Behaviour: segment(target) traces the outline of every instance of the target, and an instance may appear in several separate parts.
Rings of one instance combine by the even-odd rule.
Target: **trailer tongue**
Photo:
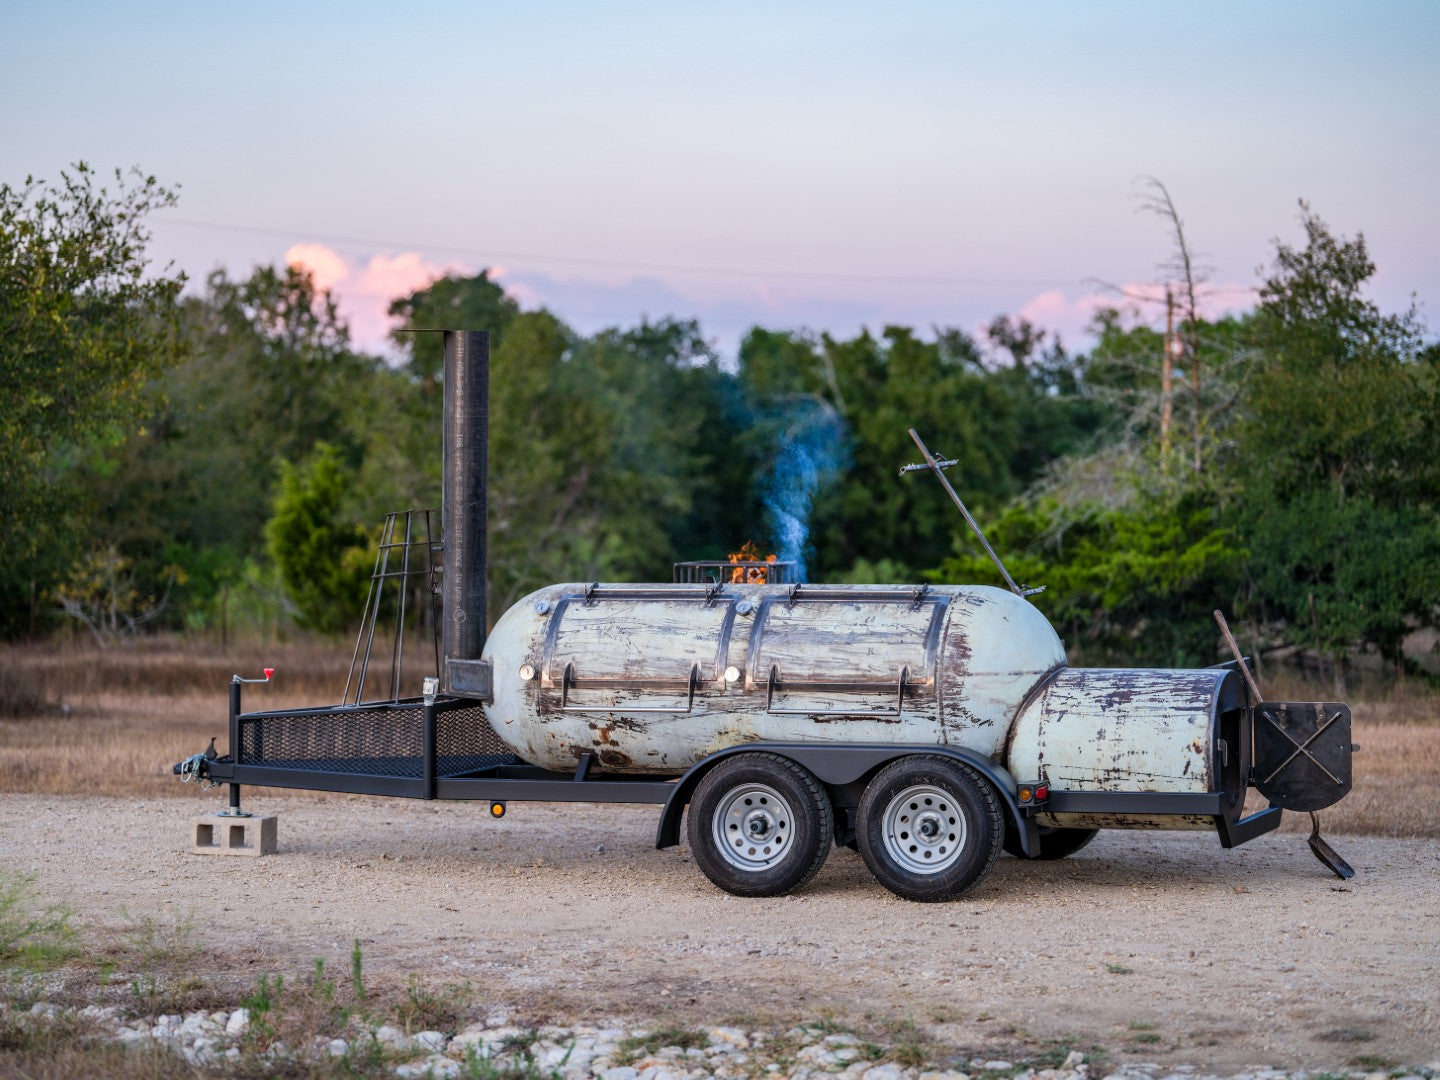
[[[1213,828],[1227,849],[1277,827],[1283,809],[1315,811],[1350,789],[1350,713],[1345,704],[1262,702],[1243,660],[1198,671],[1072,669],[1053,629],[1009,575],[944,477],[944,466],[913,432],[928,469],[940,479],[1010,586],[851,586],[781,583],[776,567],[757,577],[683,568],[698,583],[550,585],[512,606],[485,636],[485,533],[488,335],[446,331],[442,639],[422,696],[400,697],[405,598],[412,576],[434,588],[437,550],[424,517],[389,518],[349,686],[340,706],[243,712],[241,676],[230,683],[229,754],[207,750],[174,767],[182,778],[229,784],[232,814],[244,784],[487,803],[496,818],[510,801],[660,804],[657,847],[676,845],[687,805],[688,841],[700,868],[721,888],[746,896],[784,894],[809,881],[833,844],[857,848],[878,880],[901,897],[948,900],[979,882],[1003,848],[1024,857],[1059,857],[1077,850],[1100,828]],[[364,699],[376,625],[387,585],[400,596],[388,698]],[[1338,875],[1350,869],[1317,835],[1310,847]],[[1253,785],[1270,807],[1244,817],[1244,795]]]

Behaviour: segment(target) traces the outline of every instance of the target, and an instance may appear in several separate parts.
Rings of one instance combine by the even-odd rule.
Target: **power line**
[[[869,284],[1030,287],[1041,288],[1072,285],[1074,281],[1057,279],[1025,279],[865,275],[780,269],[764,270],[748,268],[623,261],[494,250],[486,252],[466,247],[310,232],[298,232],[262,227],[157,216],[155,224],[273,237],[292,241],[311,240],[340,245],[356,245],[464,256],[480,262],[511,260],[606,269],[709,276],[834,281]]]

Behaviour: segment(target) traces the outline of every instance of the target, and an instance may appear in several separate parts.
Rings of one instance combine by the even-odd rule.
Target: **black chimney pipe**
[[[444,331],[442,529],[444,548],[442,657],[444,692],[489,700],[491,693],[490,667],[479,659],[486,639],[487,508],[489,349],[488,331]]]

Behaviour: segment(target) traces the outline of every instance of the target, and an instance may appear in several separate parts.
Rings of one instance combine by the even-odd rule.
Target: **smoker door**
[[[1293,811],[1314,811],[1330,806],[1347,794],[1351,787],[1351,713],[1347,704],[1332,702],[1261,702],[1255,706],[1253,786],[1274,805]]]

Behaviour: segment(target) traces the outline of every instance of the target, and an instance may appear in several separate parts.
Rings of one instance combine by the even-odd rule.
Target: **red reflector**
[[[1035,798],[1038,800],[1045,800],[1048,796],[1048,786],[1043,785],[1035,788]]]
[[[267,681],[272,677],[275,669],[268,667],[263,669],[264,676]]]

